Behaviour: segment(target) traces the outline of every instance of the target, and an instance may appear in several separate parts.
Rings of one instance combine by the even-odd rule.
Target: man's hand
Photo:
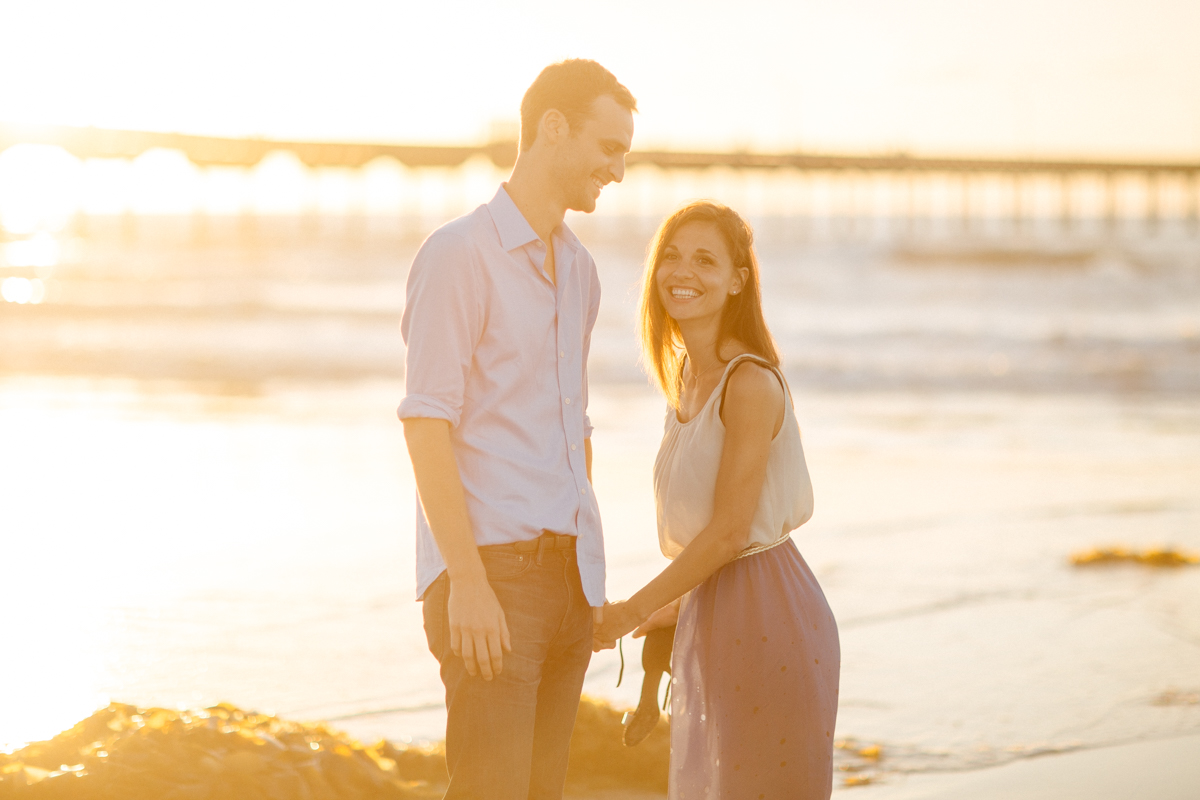
[[[604,610],[609,604],[606,602],[604,607],[593,607],[593,652],[598,652],[604,649],[613,649],[616,645],[615,641],[608,641],[597,637],[601,631],[604,621]]]
[[[599,624],[595,625],[593,631],[593,651],[597,652],[602,649],[610,649],[614,647],[617,640],[637,627],[642,620],[638,617],[637,613],[627,601],[621,601],[616,603],[606,603],[600,613]]]
[[[450,581],[448,608],[451,650],[462,658],[467,671],[472,677],[480,673],[484,679],[489,681],[501,673],[503,665],[503,652],[512,652],[511,641],[503,610],[486,578]]]

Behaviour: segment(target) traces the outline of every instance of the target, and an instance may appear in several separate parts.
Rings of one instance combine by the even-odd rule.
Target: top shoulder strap
[[[722,378],[720,389],[720,398],[718,413],[723,417],[725,397],[729,380],[738,367],[747,361],[751,361],[771,371],[776,377],[784,391],[787,402],[792,403],[790,390],[779,368],[761,357],[750,353],[743,353],[731,359]]]

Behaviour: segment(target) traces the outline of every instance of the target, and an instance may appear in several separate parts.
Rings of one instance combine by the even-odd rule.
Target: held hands
[[[614,648],[618,639],[632,631],[635,637],[645,636],[648,632],[657,628],[668,627],[675,624],[679,614],[679,599],[646,617],[640,614],[629,601],[606,603],[602,608],[594,609],[593,652]]]
[[[488,682],[501,673],[503,665],[503,652],[512,652],[511,641],[503,610],[486,578],[471,580],[451,581],[448,602],[450,645],[454,654],[462,658],[468,674],[474,677],[479,673]]]
[[[617,640],[634,629],[641,621],[631,607],[628,601],[620,601],[615,603],[606,603],[601,609],[595,609],[594,615],[593,642],[593,651],[597,653],[601,650],[614,648]]]

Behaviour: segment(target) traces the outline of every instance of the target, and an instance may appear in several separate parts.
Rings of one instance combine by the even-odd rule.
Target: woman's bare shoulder
[[[768,420],[774,420],[783,409],[785,397],[780,381],[775,372],[760,363],[747,359],[735,366],[727,381],[722,411],[722,415],[727,422],[733,419],[751,419],[765,416]]]

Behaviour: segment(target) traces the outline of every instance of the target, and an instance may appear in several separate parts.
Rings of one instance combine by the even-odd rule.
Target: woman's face
[[[724,237],[714,223],[703,221],[686,222],[678,228],[665,247],[657,268],[655,278],[659,296],[668,315],[677,321],[697,321],[711,317],[717,320],[728,297],[740,292],[744,287],[748,272],[747,268],[735,269]]]

